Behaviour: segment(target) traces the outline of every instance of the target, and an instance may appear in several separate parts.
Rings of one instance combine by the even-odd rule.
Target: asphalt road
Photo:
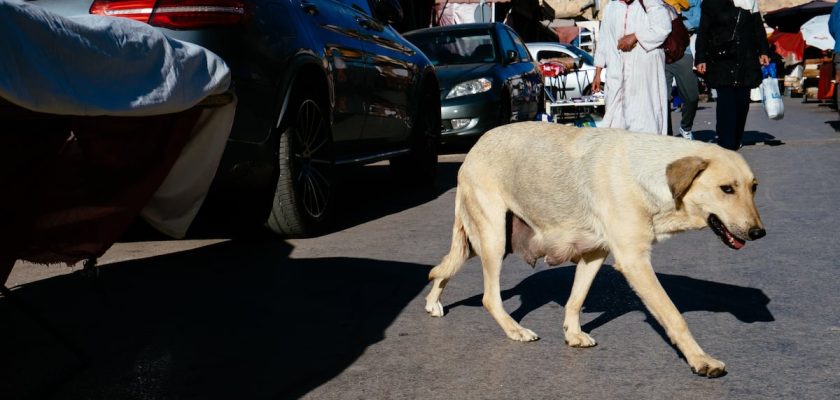
[[[383,164],[361,168],[345,180],[346,199],[336,231],[318,238],[285,241],[262,236],[233,240],[223,238],[119,243],[101,259],[99,280],[83,277],[78,268],[17,264],[8,284],[13,296],[0,297],[0,392],[1,398],[119,399],[560,399],[840,399],[840,217],[840,138],[838,113],[826,106],[786,98],[786,117],[780,121],[768,121],[758,104],[751,105],[747,137],[750,143],[741,150],[761,181],[756,200],[769,234],[739,251],[729,250],[709,229],[681,235],[654,247],[653,263],[661,281],[705,351],[727,363],[728,375],[717,379],[696,377],[608,259],[586,301],[582,323],[600,345],[589,349],[572,349],[563,344],[562,319],[574,272],[571,264],[550,268],[541,263],[533,270],[517,257],[507,257],[501,278],[506,307],[517,320],[540,335],[539,342],[519,343],[509,340],[481,305],[482,278],[477,259],[471,260],[444,291],[445,318],[429,318],[423,308],[428,270],[440,260],[449,247],[456,172],[463,155],[442,155],[441,174],[433,193],[412,190],[393,182]],[[715,103],[702,103],[694,130],[698,140],[711,140]]]

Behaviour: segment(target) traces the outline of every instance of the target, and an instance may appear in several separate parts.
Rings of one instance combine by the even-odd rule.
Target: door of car
[[[368,64],[365,37],[360,34],[356,23],[352,18],[348,3],[343,0],[301,0],[299,4],[304,19],[308,19],[316,26],[313,30],[315,43],[323,49],[322,57],[327,63],[334,90],[334,103],[332,132],[337,152],[342,153],[347,151],[360,139],[366,116],[366,106],[368,102],[367,77]]]
[[[539,65],[533,61],[524,43],[515,32],[505,25],[498,24],[499,29],[497,30],[505,59],[506,68],[510,69],[508,83],[511,96],[511,107],[513,119],[519,121],[532,119],[538,112],[542,96],[543,79],[539,69]],[[509,58],[509,53],[514,56]]]
[[[413,60],[416,53],[413,49],[405,45],[405,39],[371,10],[368,0],[344,0],[351,5],[348,9],[360,32],[367,38],[369,70],[366,90],[368,97],[366,108],[366,120],[362,135],[365,142],[377,148],[387,148],[406,141],[409,131],[412,108],[411,96],[417,80],[418,68]]]

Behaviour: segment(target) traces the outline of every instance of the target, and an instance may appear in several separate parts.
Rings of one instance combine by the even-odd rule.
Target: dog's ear
[[[679,159],[669,164],[666,169],[666,174],[669,188],[675,201],[677,210],[682,208],[682,200],[696,178],[707,168],[709,161],[696,156],[692,156]]]

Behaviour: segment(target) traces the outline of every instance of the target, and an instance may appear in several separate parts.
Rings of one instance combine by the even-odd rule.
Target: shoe
[[[688,132],[681,127],[679,129],[680,135],[684,138],[689,140],[693,140],[693,135],[692,131],[688,130]]]

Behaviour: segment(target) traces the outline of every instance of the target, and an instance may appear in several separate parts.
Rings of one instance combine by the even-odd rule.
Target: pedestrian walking
[[[671,26],[670,15],[661,0],[646,0],[644,7],[635,0],[612,0],[605,6],[601,23],[599,42],[595,52],[596,71],[592,90],[599,91],[601,86],[600,73],[606,67],[605,111],[601,126],[667,135],[668,93],[664,75],[665,53],[660,47],[670,32]]]
[[[676,61],[669,64],[665,63],[665,71],[666,85],[669,89],[674,81],[677,87],[678,93],[682,102],[681,119],[678,130],[681,137],[691,140],[693,140],[693,125],[699,101],[699,96],[698,81],[694,71],[694,60],[689,46],[685,50],[683,57]],[[684,11],[684,7],[689,7],[689,3],[685,0],[677,2],[668,1],[666,6],[669,10],[672,19],[681,18],[680,14]],[[673,135],[670,111],[669,113],[667,126],[669,135]]]
[[[701,18],[695,48],[695,59],[697,71],[704,75],[705,82],[717,91],[716,128],[719,146],[736,151],[741,145],[749,106],[751,89],[759,86],[762,79],[761,66],[769,63],[769,47],[762,18],[756,0],[703,0],[701,7]]]
[[[840,41],[838,37],[840,34],[840,3],[835,3],[832,9],[828,22],[829,33],[835,41],[835,44],[833,50],[834,73],[835,85],[840,84]],[[839,95],[835,87],[835,99]]]

